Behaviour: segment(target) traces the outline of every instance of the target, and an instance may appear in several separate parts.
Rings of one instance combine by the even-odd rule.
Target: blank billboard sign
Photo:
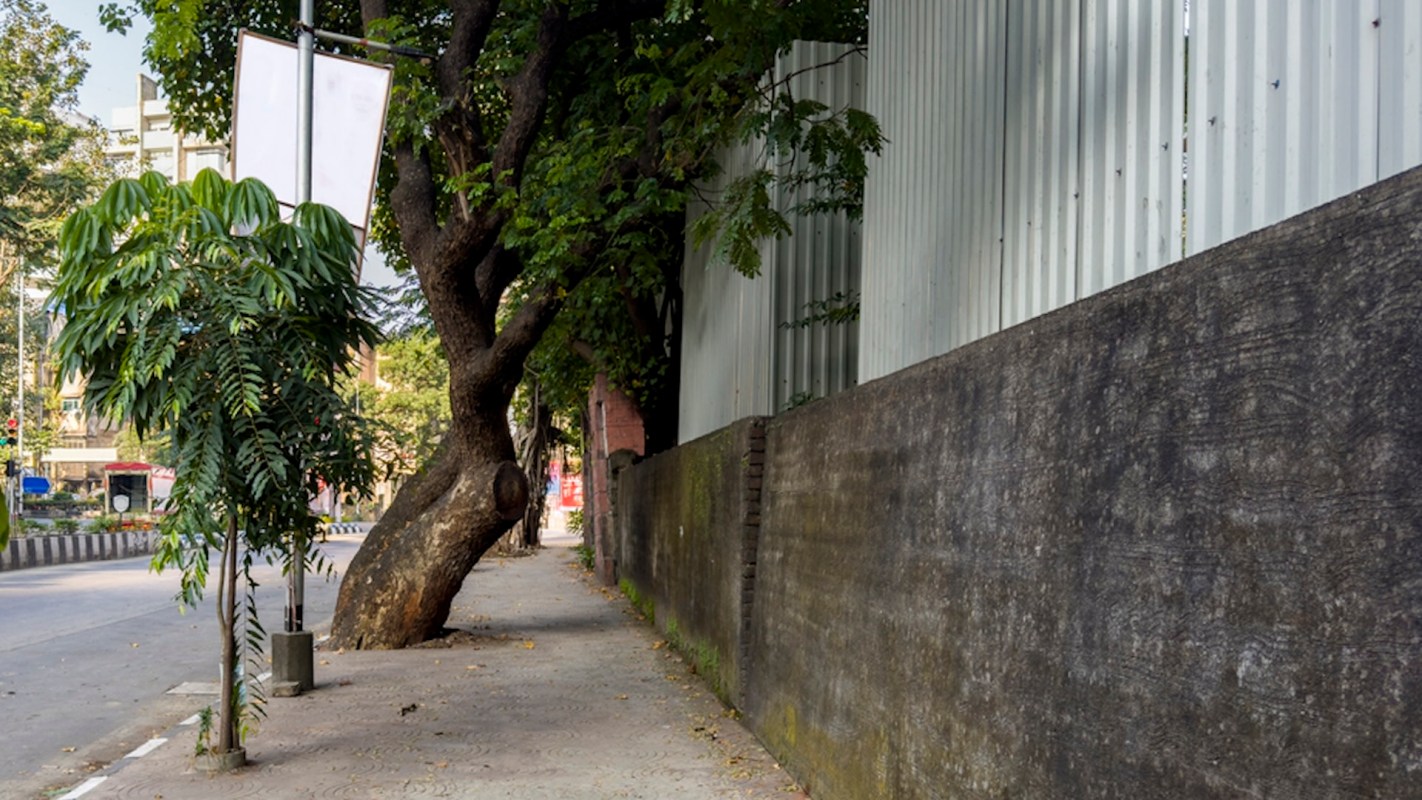
[[[392,78],[390,66],[317,52],[313,67],[312,200],[338,209],[356,229],[361,242],[368,224]],[[295,44],[243,31],[239,35],[232,142],[234,179],[254,177],[269,185],[283,205],[294,206],[297,194],[296,168],[298,140],[298,52]]]

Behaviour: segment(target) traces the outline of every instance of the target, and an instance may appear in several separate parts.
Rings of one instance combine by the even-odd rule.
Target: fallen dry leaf
[[[624,701],[629,699],[629,696],[626,694],[620,694],[616,696],[616,700]]]
[[[660,640],[652,643],[651,649],[656,650],[660,650],[666,646],[667,642],[664,640]]]
[[[62,752],[71,753],[76,752],[76,747],[61,747]]]
[[[535,648],[535,642],[531,640],[525,640],[523,643],[523,647],[526,649],[531,650]]]
[[[130,644],[132,648],[139,648],[140,644],[136,642],[134,642]]]

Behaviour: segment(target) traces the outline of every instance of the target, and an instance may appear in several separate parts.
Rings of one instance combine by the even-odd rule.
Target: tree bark
[[[234,751],[238,741],[237,730],[236,676],[237,656],[235,623],[236,610],[237,551],[239,534],[236,516],[229,514],[226,538],[223,550],[217,606],[222,640],[222,655],[224,668],[221,678],[220,696],[219,733],[216,753],[224,754]]]
[[[499,330],[495,324],[501,296],[522,271],[523,264],[499,242],[510,213],[494,196],[474,203],[460,193],[448,215],[440,211],[441,182],[429,149],[405,140],[392,145],[398,179],[388,198],[405,250],[418,277],[450,368],[451,429],[428,470],[405,484],[353,560],[341,584],[332,627],[332,644],[346,648],[388,649],[410,646],[440,633],[453,600],[476,561],[525,513],[530,484],[516,461],[506,415],[526,359],[578,280],[577,275],[530,290],[528,299]],[[487,163],[493,181],[516,190],[548,109],[550,78],[573,41],[610,26],[661,15],[665,0],[631,0],[603,4],[574,17],[569,3],[545,3],[522,65],[503,82],[508,114],[500,131],[489,130],[466,78],[477,65],[500,5],[493,0],[469,0],[451,5],[449,45],[434,65],[444,110],[428,129],[439,143],[447,173],[459,175]],[[362,16],[367,27],[388,14],[385,0],[361,0]],[[592,253],[573,252],[569,262],[575,264]]]
[[[472,458],[467,448],[447,439],[427,471],[408,481],[355,556],[340,587],[331,635],[332,645],[352,649],[393,649],[409,646],[441,634],[453,600],[474,564],[522,515],[528,496],[528,484],[516,462],[487,453]]]

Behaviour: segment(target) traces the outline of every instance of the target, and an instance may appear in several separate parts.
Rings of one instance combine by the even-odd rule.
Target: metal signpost
[[[243,32],[240,37],[232,149],[234,178],[257,177],[273,188],[280,202],[294,207],[314,200],[332,206],[344,214],[356,230],[358,242],[365,241],[393,70],[390,66],[325,54],[316,59],[315,37],[427,59],[427,54],[316,30],[314,26],[314,0],[300,0],[296,49],[296,95],[290,97],[290,44]],[[312,634],[304,629],[304,576],[309,543],[302,534],[293,534],[284,630],[272,634],[272,696],[291,696],[314,687]],[[292,186],[292,148],[289,136],[292,105],[296,111],[295,174]],[[323,95],[319,118],[316,113],[314,89],[319,82]]]
[[[311,633],[304,630],[304,583],[306,560],[306,543],[301,533],[293,533],[293,548],[288,575],[288,595],[283,635],[273,635],[273,695],[294,695],[314,688],[314,641]],[[298,108],[297,113],[296,206],[311,201],[311,182],[314,37],[311,31],[314,24],[314,0],[300,0],[300,27],[297,39]]]

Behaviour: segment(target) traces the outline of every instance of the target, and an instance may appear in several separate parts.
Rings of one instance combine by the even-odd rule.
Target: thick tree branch
[[[561,3],[548,3],[540,20],[535,44],[518,73],[508,81],[506,89],[510,102],[510,112],[508,122],[498,142],[492,163],[494,179],[510,186],[518,186],[530,150],[536,138],[548,101],[551,73],[570,42],[565,38],[568,22],[568,8]]]
[[[411,143],[403,143],[393,147],[397,173],[397,182],[390,195],[391,210],[398,222],[402,243],[421,281],[428,281],[432,276],[432,249],[438,230],[437,205],[437,188],[427,152],[417,152]]]
[[[489,298],[496,301],[492,304],[497,306],[497,300],[522,271],[524,265],[522,259],[515,253],[500,245],[481,262],[476,275],[475,287],[481,297]]]
[[[553,282],[535,289],[532,297],[524,303],[498,334],[489,353],[489,376],[501,391],[510,396],[522,377],[526,359],[563,306],[567,293],[567,288]]]
[[[486,133],[483,128],[483,118],[468,75],[473,71],[482,53],[500,5],[497,0],[460,0],[451,3],[453,13],[450,40],[436,67],[437,80],[440,96],[448,100],[448,107],[437,123],[437,134],[449,159],[451,174],[461,174],[488,160]]]

